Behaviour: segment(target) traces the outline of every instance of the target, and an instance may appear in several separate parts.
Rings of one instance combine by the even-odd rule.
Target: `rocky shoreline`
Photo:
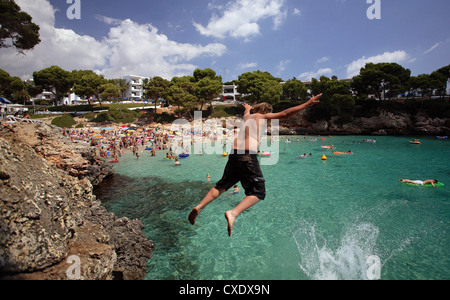
[[[394,135],[411,135],[450,136],[450,118],[435,118],[428,116],[425,112],[420,111],[413,115],[406,113],[395,113],[378,108],[373,116],[354,118],[350,123],[344,124],[339,124],[339,117],[332,117],[331,120],[321,120],[314,123],[307,122],[303,112],[290,120],[280,121],[280,135],[286,135],[369,135],[373,136]]]
[[[62,280],[73,279],[96,280],[122,279],[126,280],[141,279],[145,277],[147,260],[151,258],[154,245],[142,233],[143,225],[140,221],[117,217],[105,209],[93,194],[93,187],[101,183],[103,179],[113,174],[112,168],[95,155],[87,145],[73,143],[62,135],[58,128],[44,124],[18,124],[13,127],[0,125],[0,279],[15,279]]]

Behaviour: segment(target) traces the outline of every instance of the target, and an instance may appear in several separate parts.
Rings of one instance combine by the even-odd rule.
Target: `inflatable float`
[[[258,153],[259,156],[271,156],[271,153],[267,153],[263,152],[264,153]]]
[[[109,163],[117,163],[120,161],[116,160],[113,160],[109,161]]]
[[[189,154],[180,154],[179,157],[181,158],[185,158],[189,157]]]
[[[410,183],[401,183],[404,185],[414,187],[421,187],[419,186],[425,187],[432,188],[432,185],[430,184],[421,185]],[[441,188],[445,187],[445,184],[441,182],[437,182],[439,183],[434,184],[436,188]]]
[[[350,155],[354,153],[351,152],[332,152],[333,155]]]

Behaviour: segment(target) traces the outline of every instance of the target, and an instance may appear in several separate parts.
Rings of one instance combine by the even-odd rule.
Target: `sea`
[[[290,136],[267,141],[273,156],[277,157],[276,163],[261,166],[266,180],[267,198],[238,217],[231,238],[227,233],[227,224],[224,213],[237,205],[245,196],[243,188],[239,194],[226,193],[202,211],[193,227],[188,221],[188,215],[222,176],[227,160],[222,154],[191,154],[188,158],[180,159],[181,165],[176,167],[172,160],[163,160],[167,151],[158,151],[154,158],[146,150],[138,159],[129,152],[114,167],[116,175],[102,184],[95,192],[106,208],[118,216],[141,220],[145,227],[144,234],[155,243],[153,257],[148,261],[146,279],[151,280],[378,280],[450,280],[450,141],[429,137],[403,137],[337,136],[330,137]],[[397,181],[402,178],[415,180],[437,179],[446,185],[440,188],[406,186]],[[352,151],[351,155],[336,155],[320,146],[332,144],[337,152]],[[420,138],[421,144],[410,144],[412,138]],[[297,158],[306,152],[307,158]],[[367,138],[376,142],[364,142]]]

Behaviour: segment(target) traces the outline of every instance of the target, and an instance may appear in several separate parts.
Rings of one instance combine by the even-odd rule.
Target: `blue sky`
[[[365,0],[168,0],[161,1],[145,0],[78,0],[81,4],[81,19],[69,19],[66,12],[71,5],[65,0],[16,0],[23,10],[27,11],[41,27],[41,44],[24,56],[16,53],[11,49],[0,49],[0,67],[15,76],[28,77],[35,71],[56,64],[67,70],[80,69],[91,69],[103,74],[108,78],[119,77],[131,74],[151,77],[160,76],[170,79],[174,76],[191,75],[195,68],[212,68],[227,81],[235,79],[242,73],[257,70],[266,71],[285,80],[295,77],[305,81],[322,75],[349,78],[359,73],[359,69],[369,62],[396,62],[411,69],[413,75],[429,73],[450,63],[450,0],[381,0],[381,20],[369,20],[366,13],[371,5]]]

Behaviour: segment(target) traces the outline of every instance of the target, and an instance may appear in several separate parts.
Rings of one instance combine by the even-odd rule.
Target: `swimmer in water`
[[[423,180],[425,181],[419,180],[414,180],[404,179],[400,179],[399,182],[404,183],[408,183],[421,186],[429,184],[431,184],[433,188],[437,187],[434,185],[439,181],[435,179],[431,180]]]
[[[190,213],[188,219],[191,224],[195,224],[198,216],[204,208],[240,181],[245,191],[246,197],[232,210],[225,212],[225,217],[228,224],[228,235],[231,236],[233,227],[237,217],[244,211],[255,205],[260,201],[265,199],[266,193],[265,184],[265,180],[260,167],[257,154],[261,137],[267,127],[267,121],[277,119],[289,119],[301,111],[318,103],[322,94],[312,97],[309,101],[303,104],[278,113],[272,113],[272,106],[267,103],[261,103],[253,107],[244,103],[245,112],[240,132],[235,141],[226,166],[223,177],[208,193],[200,203]]]
[[[241,189],[237,186],[239,185],[234,185],[234,186],[233,190],[232,195],[236,195],[239,194],[240,190]]]

